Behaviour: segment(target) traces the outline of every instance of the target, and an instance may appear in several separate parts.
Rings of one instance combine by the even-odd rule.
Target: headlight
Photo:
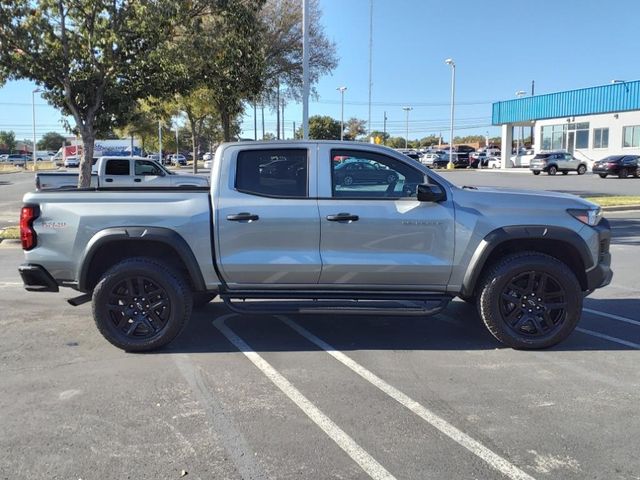
[[[598,207],[594,209],[569,209],[566,211],[575,218],[583,223],[591,226],[595,226],[599,223],[603,216],[602,209]]]

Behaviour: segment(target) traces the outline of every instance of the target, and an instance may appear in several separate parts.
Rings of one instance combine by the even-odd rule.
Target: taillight
[[[36,246],[37,240],[35,231],[33,229],[33,222],[39,215],[40,211],[38,205],[27,205],[22,207],[20,218],[20,236],[23,250],[31,250]]]

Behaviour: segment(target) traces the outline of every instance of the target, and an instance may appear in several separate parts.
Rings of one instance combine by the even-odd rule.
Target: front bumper
[[[602,288],[610,283],[613,276],[613,272],[610,267],[611,263],[610,245],[611,237],[611,231],[609,223],[604,217],[595,228],[598,233],[598,242],[599,248],[597,261],[596,265],[586,272],[587,286],[587,291],[592,291],[598,288]]]
[[[47,292],[58,292],[59,290],[58,284],[48,271],[40,265],[32,264],[24,264],[17,267],[21,276],[26,290],[30,291]]]

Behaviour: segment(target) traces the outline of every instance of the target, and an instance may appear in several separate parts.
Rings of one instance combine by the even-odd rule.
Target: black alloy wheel
[[[478,309],[483,322],[494,337],[510,347],[526,349],[545,348],[556,344],[566,338],[574,329],[580,318],[583,296],[580,284],[572,270],[565,264],[556,258],[537,252],[530,251],[507,255],[491,267],[484,275],[478,291]]]
[[[126,351],[145,351],[157,349],[173,340],[183,329],[190,317],[193,303],[191,292],[183,278],[169,267],[154,258],[135,257],[118,263],[103,275],[93,292],[93,316],[98,329],[109,342]]]
[[[533,270],[522,273],[514,277],[502,290],[500,302],[500,312],[504,319],[506,324],[516,335],[531,338],[541,338],[548,337],[561,328],[566,318],[566,310],[567,306],[566,293],[560,282],[548,273]]]

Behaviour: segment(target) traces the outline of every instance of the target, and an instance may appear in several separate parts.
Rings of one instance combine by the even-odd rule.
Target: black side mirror
[[[421,184],[417,186],[417,200],[421,202],[440,202],[446,200],[446,194],[444,190],[439,185],[425,184]]]

